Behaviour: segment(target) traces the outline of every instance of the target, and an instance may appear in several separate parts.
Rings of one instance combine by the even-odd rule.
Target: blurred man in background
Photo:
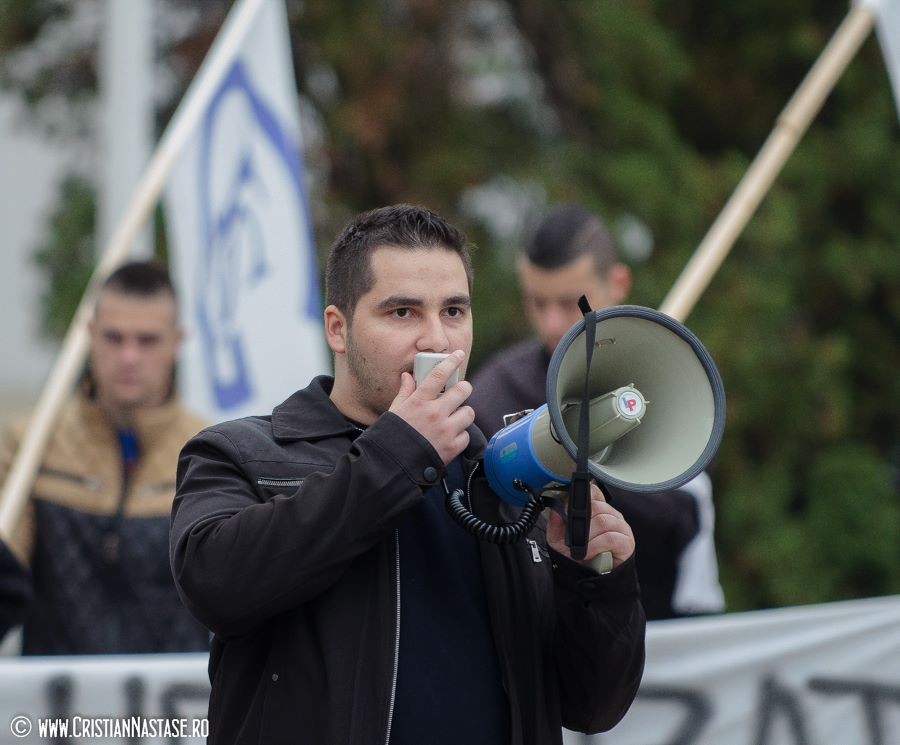
[[[8,545],[0,545],[0,639],[15,624],[23,622],[22,654],[71,654],[197,651],[208,649],[208,634],[181,605],[171,575],[168,559],[168,517],[174,495],[177,455],[184,442],[204,425],[178,403],[173,394],[173,369],[182,334],[178,324],[175,292],[165,268],[149,262],[133,262],[118,269],[103,284],[90,328],[90,371],[82,387],[64,407],[45,451],[29,501]],[[26,428],[23,420],[8,430],[0,448],[0,479],[5,477]]]
[[[595,311],[624,302],[631,287],[630,269],[619,261],[613,238],[602,220],[578,204],[564,204],[551,209],[539,224],[517,261],[517,272],[525,313],[536,336],[493,355],[472,377],[474,391],[469,400],[476,413],[475,422],[488,438],[503,426],[503,415],[539,407],[546,402],[546,377],[551,355],[568,329],[583,317],[577,303],[584,294]],[[709,476],[702,474],[677,491],[654,494],[636,494],[605,486],[613,502],[632,527],[636,542],[636,560],[642,600],[648,619],[724,611],[724,597],[719,583],[713,536],[714,514]]]

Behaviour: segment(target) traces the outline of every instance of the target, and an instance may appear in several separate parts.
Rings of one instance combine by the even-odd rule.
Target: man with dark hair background
[[[164,267],[151,262],[131,262],[114,271],[102,286],[90,326],[90,367],[81,388],[64,407],[45,450],[29,501],[8,546],[0,544],[0,638],[16,623],[24,621],[22,648],[23,654],[72,654],[198,651],[208,649],[208,634],[179,603],[168,562],[168,518],[174,493],[175,466],[181,445],[204,425],[182,407],[173,395],[174,367],[182,333],[178,325],[175,291]],[[0,480],[5,476],[28,422],[22,419],[7,431],[0,449]]]
[[[493,355],[472,377],[474,391],[468,402],[475,411],[475,422],[488,439],[503,426],[503,415],[539,407],[546,402],[546,377],[551,355],[564,335],[582,316],[577,300],[584,294],[594,310],[624,303],[631,286],[630,269],[619,261],[614,239],[601,219],[578,204],[563,204],[550,209],[536,227],[516,265],[524,311],[536,336]],[[609,487],[611,502],[621,511],[633,529],[636,542],[635,556],[642,600],[649,620],[724,610],[724,597],[719,583],[713,538],[714,513],[709,476],[705,472],[679,490],[655,494],[636,494]]]
[[[480,541],[454,521],[444,507],[448,491],[459,489],[476,516],[491,523],[512,521],[519,511],[501,503],[482,476],[483,435],[472,426],[468,381],[447,385],[452,373],[463,371],[472,343],[471,268],[463,236],[434,211],[400,204],[357,216],[340,235],[329,253],[324,328],[336,365],[334,377],[319,376],[268,414],[212,426],[186,444],[180,460],[171,534],[172,567],[185,603],[214,633],[211,651],[210,744],[329,743],[560,745],[563,727],[592,733],[610,728],[625,714],[637,690],[644,661],[644,615],[638,599],[630,527],[594,485],[588,559],[609,550],[614,567],[605,577],[569,557],[560,515],[543,516],[524,540],[502,546]],[[411,373],[416,353],[448,354],[417,386]]]

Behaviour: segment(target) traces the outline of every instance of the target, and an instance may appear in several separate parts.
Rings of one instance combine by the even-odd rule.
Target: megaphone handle
[[[580,561],[585,559],[590,530],[591,512],[591,500],[590,495],[591,475],[588,468],[590,425],[590,369],[594,348],[596,319],[584,295],[579,299],[579,305],[584,314],[585,326],[586,360],[584,386],[579,416],[576,468],[571,480],[566,531],[566,541],[573,559]]]
[[[567,529],[566,542],[570,549],[572,558],[579,561],[585,559],[590,530],[591,512],[591,504],[590,491],[591,477],[589,473],[581,473],[575,472],[572,478],[567,508]]]
[[[613,556],[611,551],[605,551],[593,557],[588,564],[598,573],[602,575],[609,574],[612,570],[614,565]],[[555,499],[547,497],[544,503],[560,516],[566,522],[567,530],[569,526],[567,513],[561,503]],[[571,545],[571,541],[567,540],[567,545]]]
[[[602,575],[609,574],[613,568],[613,557],[611,551],[604,551],[593,558],[590,563],[594,570]]]

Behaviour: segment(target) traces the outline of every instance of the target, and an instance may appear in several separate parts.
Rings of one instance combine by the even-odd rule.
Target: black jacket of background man
[[[181,454],[172,522],[171,557],[177,585],[188,608],[215,634],[211,652],[210,743],[322,743],[350,745],[388,742],[395,682],[399,598],[396,526],[403,511],[415,506],[445,470],[432,446],[401,418],[387,412],[360,435],[328,399],[332,379],[320,376],[265,417],[251,417],[211,427],[189,442]],[[624,715],[637,690],[643,668],[645,622],[632,561],[603,577],[547,549],[543,517],[532,535],[545,559],[537,562],[527,541],[508,546],[479,544],[491,626],[509,703],[512,744],[542,745],[561,742],[560,726],[591,732],[609,729]],[[476,477],[472,508],[484,519],[499,521],[500,501]],[[472,427],[472,442],[462,458],[465,472],[470,473],[484,445],[484,437]]]

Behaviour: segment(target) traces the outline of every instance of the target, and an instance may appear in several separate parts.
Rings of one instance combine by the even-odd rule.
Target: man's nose
[[[554,308],[546,310],[542,322],[545,337],[558,341],[568,330],[574,322],[570,317],[570,315],[561,309]]]
[[[417,342],[417,351],[424,352],[436,352],[443,353],[449,351],[449,340],[442,320],[439,316],[431,317],[425,319],[422,331]]]
[[[136,341],[124,341],[120,348],[120,360],[126,364],[136,364],[140,358],[140,344]]]

